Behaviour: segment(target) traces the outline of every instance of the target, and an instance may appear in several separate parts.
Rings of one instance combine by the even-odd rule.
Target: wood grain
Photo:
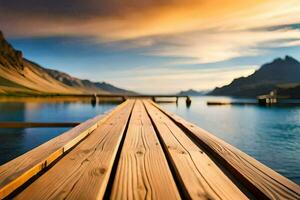
[[[111,199],[180,199],[180,196],[170,170],[166,159],[150,120],[142,103],[141,100],[138,99],[133,110],[128,129],[120,157],[111,195]]]
[[[118,163],[111,191],[110,199],[180,199],[178,189],[180,189],[182,197],[188,199],[246,199],[250,198],[261,199],[300,199],[300,186],[285,178],[246,154],[209,133],[177,116],[164,110],[152,101],[145,100],[128,100],[103,117],[98,116],[53,139],[31,151],[0,167],[0,199],[4,198],[35,175],[59,158],[59,161],[17,195],[15,199],[101,199],[105,193],[114,163]],[[121,153],[120,158],[116,158],[128,122],[128,128]],[[131,119],[129,119],[132,109]]]
[[[212,160],[203,150],[193,143],[181,129],[157,108],[147,101],[143,101],[145,105],[150,117],[153,121],[164,146],[167,151],[167,156],[169,156],[180,180],[182,186],[185,190],[186,194],[186,198],[195,199],[226,199],[230,200],[237,199],[248,199],[248,197],[243,193],[240,190]]]
[[[31,178],[49,165],[56,160],[61,156],[67,151],[74,146],[98,127],[98,124],[104,122],[108,117],[114,113],[119,111],[123,107],[129,103],[125,102],[106,115],[102,116],[98,116],[85,122],[74,128],[51,140],[32,150],[9,162],[1,166],[0,167],[0,199],[5,197],[22,185]]]
[[[300,186],[279,174],[253,158],[238,149],[218,138],[212,134],[204,130],[174,114],[168,112],[161,108],[156,103],[150,102],[163,112],[188,134],[193,138],[194,138],[198,145],[203,147],[209,152],[224,166],[246,187],[253,193],[253,195],[259,199],[300,199]]]
[[[84,140],[44,174],[35,181],[19,194],[15,199],[100,199],[103,197],[117,152],[119,146],[134,103],[134,101],[129,101],[126,105],[117,112],[112,115],[97,128]]]

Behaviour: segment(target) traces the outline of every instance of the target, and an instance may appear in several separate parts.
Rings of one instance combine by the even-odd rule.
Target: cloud
[[[189,69],[168,67],[162,66],[164,67],[155,66],[157,67],[141,67],[135,68],[128,70],[120,71],[117,76],[114,74],[110,75],[108,74],[110,82],[121,85],[130,89],[136,91],[144,93],[157,93],[159,87],[159,93],[175,93],[180,90],[184,90],[192,88],[199,90],[205,90],[212,89],[216,86],[222,86],[230,83],[230,81],[237,77],[247,76],[253,73],[258,66],[251,67],[247,66],[234,66],[229,68],[209,69],[206,68],[202,69]],[[131,77],[133,73],[135,76]]]
[[[67,0],[29,0],[25,1],[19,0],[0,0],[0,20],[1,24],[9,34],[17,36],[26,36],[69,35],[95,37],[103,41],[110,40],[119,40],[134,39],[144,37],[157,36],[189,32],[212,29],[229,30],[237,30],[268,26],[282,25],[284,23],[290,23],[299,22],[300,18],[298,14],[300,10],[300,6],[298,0],[287,0],[283,1],[271,0],[187,0],[155,0],[150,1],[130,0],[75,0],[71,1]]]
[[[298,0],[218,0],[161,0],[151,1],[129,0],[113,0],[109,1],[101,0],[75,0],[71,1],[65,0],[29,0],[25,1],[17,0],[0,0],[0,21],[1,27],[10,37],[37,37],[58,36],[87,37],[91,38],[96,42],[108,43],[119,42],[124,46],[130,48],[134,47],[138,48],[153,47],[151,54],[156,55],[185,57],[198,59],[201,63],[220,61],[240,56],[255,55],[262,52],[256,48],[262,43],[284,39],[299,39],[299,32],[291,29],[267,30],[262,28],[271,27],[278,27],[289,24],[300,22],[300,5]],[[263,30],[254,30],[259,28]]]
[[[147,54],[161,56],[186,57],[190,57],[192,62],[197,63],[205,63],[218,62],[238,57],[259,55],[264,53],[266,48],[271,47],[294,46],[299,44],[300,36],[300,30],[284,29],[283,30],[269,31],[252,31],[248,30],[242,31],[225,31],[211,30],[208,32],[200,32],[178,35],[170,37],[165,37],[161,39],[167,44],[159,46],[151,50]],[[288,42],[284,41],[287,39],[297,40],[296,41]]]
[[[140,83],[143,78],[143,89],[158,88],[177,87],[184,89],[192,87],[200,89],[207,89],[207,85],[211,86],[216,85],[220,86],[238,76],[248,74],[253,71],[253,67],[245,69],[232,69],[232,71],[188,71],[172,70],[167,66],[173,66],[179,63],[188,65],[192,64],[220,62],[240,57],[262,55],[266,53],[270,48],[300,46],[300,32],[299,28],[300,18],[300,4],[298,0],[182,0],[73,0],[0,0],[0,25],[5,34],[11,38],[64,36],[65,37],[80,37],[87,38],[95,43],[104,43],[120,49],[136,48],[138,54],[175,58],[173,63],[163,66],[158,70],[154,70],[145,74],[138,71],[132,71],[128,76],[132,78],[118,76],[115,72],[111,77],[117,77],[121,79],[115,79],[120,85],[134,89],[142,88]],[[216,78],[214,73],[220,74]]]

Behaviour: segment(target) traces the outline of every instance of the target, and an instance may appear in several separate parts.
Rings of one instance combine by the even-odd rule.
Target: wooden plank
[[[27,181],[53,162],[61,156],[67,151],[74,146],[94,130],[98,127],[98,124],[104,122],[108,117],[114,113],[119,111],[123,107],[129,103],[125,102],[106,115],[102,116],[98,116],[85,122],[61,135],[49,141],[19,157],[1,166],[0,167],[0,199],[4,198]]]
[[[180,196],[170,170],[166,159],[150,120],[142,103],[141,100],[137,100],[136,104],[133,111],[119,161],[111,195],[111,199],[180,199]]]
[[[39,128],[48,127],[46,128],[53,127],[74,127],[79,125],[81,123],[77,122],[0,122],[0,128]]]
[[[135,101],[129,101],[125,106],[112,115],[97,128],[84,140],[73,149],[51,168],[19,194],[14,199],[94,199],[99,199],[103,198],[116,155],[132,109]]]
[[[176,169],[177,175],[185,192],[186,198],[197,199],[226,199],[230,200],[235,199],[249,199],[235,184],[213,161],[204,151],[191,141],[189,137],[174,123],[164,114],[162,112],[147,101],[144,101],[145,105],[150,116],[154,123],[163,144],[174,168]]]
[[[198,145],[202,146],[209,152],[239,180],[244,185],[259,199],[300,199],[300,186],[279,174],[243,152],[218,138],[212,134],[204,130],[176,115],[168,112],[161,108],[153,102],[151,103],[162,111],[188,134],[197,141]]]

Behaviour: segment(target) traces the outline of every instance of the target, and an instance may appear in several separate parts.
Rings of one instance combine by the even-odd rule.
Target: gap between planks
[[[156,128],[160,138],[161,138],[163,145],[167,152],[167,156],[171,158],[173,167],[176,169],[177,175],[181,181],[181,187],[185,188],[187,198],[192,199],[226,199],[230,200],[235,199],[249,199],[223,172],[211,159],[204,151],[195,144],[193,142],[185,133],[162,112],[147,101],[144,102],[148,113],[153,122],[153,124]]]
[[[29,180],[44,169],[50,165],[75,146],[86,137],[102,123],[106,121],[110,116],[117,112],[129,103],[128,100],[117,107],[107,114],[103,116],[98,116],[85,122],[61,135],[45,143],[30,151],[7,163],[1,166],[0,167],[0,199],[2,199],[10,194]]]
[[[35,181],[19,194],[14,199],[101,199],[103,196],[110,176],[114,161],[132,109],[134,104],[134,100],[129,100],[129,102],[120,110],[109,117],[109,119],[100,124],[89,137],[84,140],[44,174]]]
[[[179,193],[182,189],[186,192],[183,197],[195,199],[245,199],[249,198],[222,170],[217,164],[224,166],[238,181],[258,199],[300,199],[300,187],[244,153],[207,132],[175,115],[164,110],[152,101],[144,100],[132,101],[128,100],[103,118],[97,117],[85,124],[74,128],[78,133],[72,132],[59,140],[50,141],[10,162],[6,165],[0,167],[0,199],[2,199],[37,173],[59,158],[72,148],[61,160],[19,194],[16,198],[45,199],[61,198],[70,199],[101,199],[106,191],[114,163],[118,163],[111,190],[111,199],[141,198],[160,199],[174,195],[172,199],[180,199]],[[46,150],[46,154],[41,154],[41,150]],[[115,158],[120,150],[120,158]],[[6,185],[4,183],[1,177],[5,177]],[[36,162],[29,164],[30,159]],[[21,161],[25,158],[25,164]],[[15,168],[17,173],[13,174]],[[125,132],[128,125],[127,134]],[[27,158],[30,154],[32,158]]]
[[[113,199],[180,199],[180,195],[178,191],[163,151],[150,120],[143,105],[141,100],[137,100],[132,113],[125,139],[118,165],[116,174],[114,179],[113,186],[110,198]]]
[[[270,168],[261,163],[245,153],[222,140],[210,133],[189,122],[178,116],[163,109],[153,102],[149,102],[163,113],[179,127],[186,132],[186,133],[197,145],[202,147],[218,161],[225,168],[258,199],[291,199],[300,200],[300,186],[279,174]]]

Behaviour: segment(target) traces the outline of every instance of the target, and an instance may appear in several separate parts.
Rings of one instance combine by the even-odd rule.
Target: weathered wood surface
[[[35,181],[19,194],[15,199],[101,199],[104,194],[118,149],[134,103],[133,99],[124,106],[102,123],[84,140],[43,175]]]
[[[176,175],[180,179],[182,187],[185,188],[186,198],[197,199],[226,199],[230,200],[235,199],[249,199],[240,190],[222,171],[209,157],[204,151],[192,142],[180,128],[158,109],[148,102],[145,101],[146,108],[157,129],[163,144],[167,151],[167,156],[169,156],[177,173]]]
[[[203,147],[209,152],[238,179],[240,183],[244,185],[257,199],[300,199],[300,186],[279,174],[274,171],[253,158],[227,143],[213,135],[176,115],[168,112],[158,107],[159,106],[152,102],[151,103],[158,108],[176,123],[176,125],[180,127],[196,141],[199,145]]]
[[[164,154],[150,120],[142,103],[141,100],[137,100],[136,104],[133,110],[128,129],[122,150],[115,178],[111,195],[111,199],[181,199]]]
[[[79,125],[81,123],[77,122],[0,122],[0,128],[42,128],[59,127],[74,127]]]
[[[175,115],[164,110],[150,100],[128,100],[103,117],[96,117],[55,138],[31,151],[0,167],[0,199],[5,197],[38,173],[39,177],[14,194],[14,198],[19,199],[101,199],[105,196],[114,199],[230,199],[300,199],[300,186],[287,179],[244,153],[207,132]],[[46,169],[43,173],[39,173],[42,169]],[[47,167],[52,163],[52,167]]]
[[[61,135],[24,154],[21,156],[1,166],[0,167],[0,200],[6,196],[16,189],[49,165],[56,160],[67,151],[74,146],[94,130],[99,124],[107,119],[111,115],[118,112],[118,111],[129,102],[126,102],[121,105],[108,114],[103,116],[98,116],[85,122]]]

